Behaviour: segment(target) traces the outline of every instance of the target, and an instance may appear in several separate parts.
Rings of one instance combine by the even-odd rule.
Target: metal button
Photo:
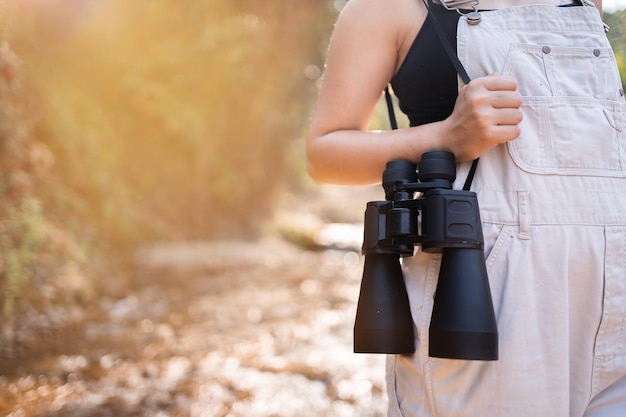
[[[542,51],[544,52],[542,53],[549,54],[551,52],[551,48],[548,46],[543,46]]]
[[[594,49],[593,54],[597,57],[598,57],[602,54],[601,53],[600,49]]]
[[[474,11],[466,14],[467,19],[467,23],[470,25],[475,25],[479,24],[481,20],[481,16],[480,12]]]

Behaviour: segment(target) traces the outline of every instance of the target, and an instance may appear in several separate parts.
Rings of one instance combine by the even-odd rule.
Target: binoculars
[[[396,160],[388,162],[382,180],[386,200],[368,202],[365,214],[363,252],[365,260],[354,329],[354,352],[359,353],[387,353],[410,354],[415,352],[414,326],[400,261],[401,257],[413,256],[415,245],[419,245],[424,253],[442,253],[441,263],[430,325],[428,341],[429,356],[433,357],[470,360],[498,360],[498,334],[485,263],[483,234],[476,193],[464,190],[452,190],[452,184],[456,177],[456,167],[453,153],[442,151],[423,153],[419,167],[410,161]]]

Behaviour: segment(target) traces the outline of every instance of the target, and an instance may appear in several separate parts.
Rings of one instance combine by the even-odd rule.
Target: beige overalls
[[[405,277],[417,333],[417,353],[412,356],[389,356],[387,378],[390,400],[389,415],[419,417],[626,417],[626,138],[623,132],[626,122],[626,106],[617,67],[599,13],[593,6],[565,7],[534,5],[483,12],[480,24],[470,26],[464,17],[458,23],[458,55],[472,78],[497,72],[514,76],[524,97],[522,133],[517,140],[494,148],[481,157],[472,190],[477,192],[484,229],[487,267],[499,332],[499,360],[490,362],[441,359],[428,357],[428,331],[441,256],[419,252],[404,261]],[[465,179],[468,167],[464,164],[458,169],[458,189]]]

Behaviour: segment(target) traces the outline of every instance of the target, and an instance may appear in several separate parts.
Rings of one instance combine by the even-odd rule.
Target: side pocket
[[[486,261],[486,265],[488,273],[491,271],[494,265],[505,251],[506,247],[510,244],[511,240],[515,237],[515,228],[512,226],[508,226],[496,224],[484,224],[483,230],[485,241]]]
[[[504,226],[505,225],[500,224],[488,223],[483,223],[483,234],[485,249],[484,247],[486,261],[488,260],[499,237]]]
[[[500,315],[504,301],[506,281],[509,268],[510,259],[506,256],[510,249],[517,235],[517,226],[503,225],[491,225],[495,230],[499,230],[486,258],[486,265],[494,309],[497,317],[500,317]]]

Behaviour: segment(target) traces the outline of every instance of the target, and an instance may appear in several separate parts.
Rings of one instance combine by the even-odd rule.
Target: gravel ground
[[[36,337],[23,337],[21,354],[0,358],[0,415],[14,417],[143,416],[244,417],[297,416],[347,416],[376,417],[385,415],[384,356],[352,354],[352,328],[363,260],[344,226],[339,229],[339,244],[324,236],[326,249],[307,250],[279,238],[266,238],[261,241],[173,242],[142,249],[137,256],[136,286],[125,298],[102,298],[73,325],[52,329],[41,325]],[[341,201],[331,198],[331,206],[325,205],[325,210],[347,210]],[[363,201],[356,201],[359,218]],[[344,190],[330,189],[331,197]]]

